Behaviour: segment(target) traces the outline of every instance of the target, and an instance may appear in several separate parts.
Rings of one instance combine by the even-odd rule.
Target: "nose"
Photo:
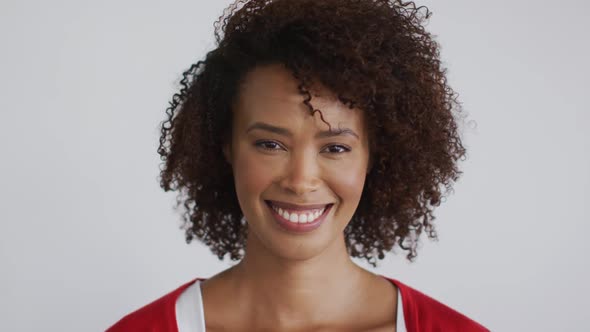
[[[320,176],[320,168],[315,154],[310,151],[307,152],[303,151],[298,152],[294,151],[289,160],[284,173],[280,181],[280,186],[287,192],[301,196],[318,190],[321,181]]]

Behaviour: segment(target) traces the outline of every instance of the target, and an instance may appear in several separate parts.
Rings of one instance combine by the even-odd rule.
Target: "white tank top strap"
[[[401,293],[397,287],[396,286],[397,292],[397,305],[396,332],[407,332],[405,324],[404,316],[403,311],[403,303],[401,295]]]
[[[186,288],[179,297],[176,302],[175,309],[178,332],[205,332],[205,324],[203,303],[200,285],[200,280],[196,280],[193,284]]]

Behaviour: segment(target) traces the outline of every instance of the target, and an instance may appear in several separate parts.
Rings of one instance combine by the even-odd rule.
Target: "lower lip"
[[[268,207],[276,222],[284,229],[290,232],[297,233],[306,233],[311,231],[319,227],[325,220],[333,205],[333,204],[328,205],[325,209],[321,216],[320,216],[311,223],[294,223],[286,220],[281,216],[267,203],[266,204]]]

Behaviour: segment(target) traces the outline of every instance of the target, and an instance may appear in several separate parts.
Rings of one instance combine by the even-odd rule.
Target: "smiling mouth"
[[[334,204],[332,203],[327,204],[313,205],[314,208],[302,210],[300,206],[296,206],[296,209],[283,208],[273,204],[271,201],[264,201],[269,208],[275,220],[281,226],[288,231],[298,233],[303,233],[308,232],[317,228],[326,220],[326,217]],[[285,206],[285,204],[279,204],[277,205]]]

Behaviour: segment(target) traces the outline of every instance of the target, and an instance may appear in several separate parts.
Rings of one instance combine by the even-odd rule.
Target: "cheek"
[[[351,204],[355,209],[360,199],[365,182],[366,170],[366,166],[361,161],[344,167],[339,167],[332,170],[327,180],[329,184],[335,192],[345,204]]]
[[[234,156],[234,161],[233,165],[236,188],[239,200],[249,197],[239,197],[247,194],[250,197],[255,198],[267,188],[271,183],[271,169],[269,169],[269,163],[265,163],[253,153],[248,153],[246,149],[242,148],[240,151],[244,151],[243,153],[239,152]]]

